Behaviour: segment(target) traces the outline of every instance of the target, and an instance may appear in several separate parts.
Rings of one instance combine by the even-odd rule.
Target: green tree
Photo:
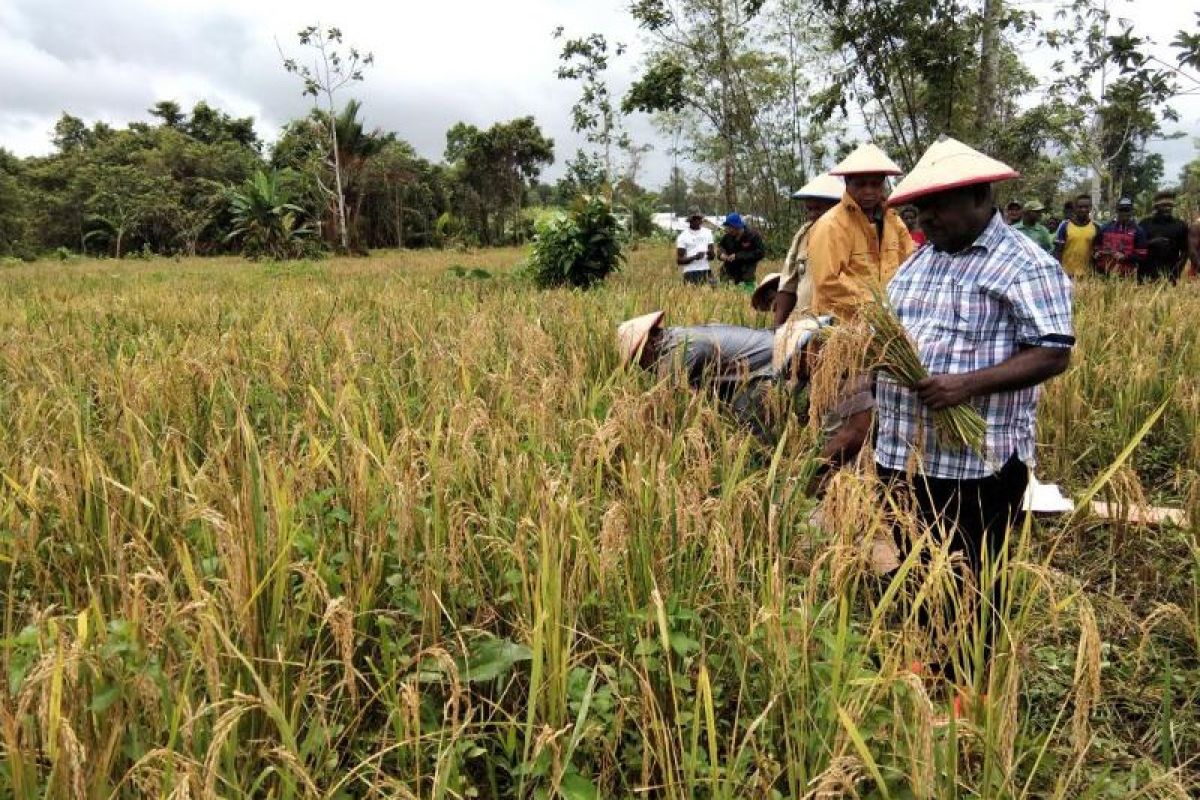
[[[1178,50],[1177,61],[1181,67],[1188,67],[1195,70],[1200,70],[1200,10],[1195,13],[1197,22],[1191,29],[1180,31],[1172,43],[1173,47]]]
[[[1179,177],[1179,185],[1178,208],[1179,212],[1184,218],[1189,220],[1200,217],[1200,138],[1195,141],[1197,149],[1197,156],[1182,168]]]
[[[158,102],[152,107],[148,111],[151,115],[162,120],[162,124],[167,127],[177,129],[182,127],[186,118],[179,104],[174,101],[165,100]]]
[[[773,0],[769,3],[741,3],[728,0],[647,0],[632,4],[633,17],[650,35],[651,48],[643,71],[624,98],[623,109],[653,112],[655,125],[671,139],[672,167],[682,171],[681,156],[703,171],[714,170],[723,197],[709,210],[746,210],[767,218],[767,228],[779,228],[781,237],[790,234],[795,211],[787,196],[828,164],[827,140],[843,123],[817,108],[813,100],[826,87],[832,58],[824,32],[812,23],[814,11],[811,0]],[[681,183],[662,194],[678,201]]]
[[[316,217],[327,217],[341,242],[341,213],[346,215],[346,241],[350,251],[360,250],[358,219],[362,212],[364,199],[363,177],[368,164],[394,140],[394,135],[377,130],[368,132],[359,116],[362,107],[359,101],[352,99],[333,117],[332,124],[338,144],[336,159],[330,156],[327,141],[331,122],[323,109],[314,109],[308,117],[288,124],[273,151],[271,162],[277,169],[287,168],[300,173],[292,178],[302,187],[293,200],[309,209]],[[341,177],[339,192],[338,172],[339,168]],[[338,198],[342,199],[344,207],[338,205]]]
[[[235,118],[210,106],[203,100],[195,104],[188,118],[182,127],[188,135],[199,142],[208,144],[235,143],[256,153],[261,151],[262,144],[254,128],[254,121],[252,117]]]
[[[800,187],[824,168],[829,154],[825,139],[837,132],[838,127],[830,117],[819,115],[810,99],[823,89],[831,54],[829,44],[818,27],[811,24],[812,10],[809,0],[778,0],[763,10],[767,16],[766,43],[779,53],[772,66],[777,75],[771,82],[775,87],[776,104],[765,116],[764,127],[776,145],[778,182],[792,190]]]
[[[1155,160],[1145,154],[1145,143],[1159,134],[1161,120],[1176,118],[1169,102],[1182,91],[1200,89],[1200,79],[1184,69],[1195,55],[1193,33],[1181,32],[1175,41],[1179,66],[1169,64],[1153,55],[1151,39],[1137,32],[1134,21],[1126,18],[1115,19],[1108,0],[1071,0],[1065,4],[1060,25],[1045,27],[1039,34],[1048,45],[1070,54],[1070,59],[1056,62],[1054,79],[1048,83],[1047,92],[1076,110],[1090,134],[1077,138],[1070,152],[1075,163],[1089,170],[1092,199],[1098,206],[1106,194],[1111,199],[1135,172],[1144,183],[1155,171]]]
[[[357,117],[362,105],[352,98],[334,120],[338,153],[336,163],[341,165],[342,177],[342,193],[345,199],[348,216],[346,221],[350,234],[350,250],[358,251],[362,249],[358,240],[358,222],[366,194],[363,185],[364,170],[369,161],[383,150],[395,138],[393,134],[386,134],[379,130],[367,132],[362,121]]]
[[[621,129],[619,113],[613,102],[605,76],[610,58],[608,41],[602,34],[592,33],[585,37],[565,40],[560,56],[561,64],[557,71],[557,77],[561,80],[579,81],[581,93],[579,100],[572,106],[572,130],[586,134],[588,142],[598,146],[603,164],[605,192],[611,203],[614,177],[613,162],[613,147],[628,145],[628,137]],[[617,43],[613,49],[613,55],[620,57],[625,51],[625,45]],[[563,37],[564,29],[560,27],[553,32],[556,39]]]
[[[363,204],[363,217],[360,222],[361,232],[371,246],[387,246],[408,247],[432,244],[435,221],[446,209],[446,195],[442,169],[419,157],[409,143],[393,138],[366,164],[362,180]]]
[[[96,225],[88,235],[97,238],[107,238],[113,246],[113,256],[118,259],[122,257],[126,240],[161,214],[171,201],[171,184],[165,176],[152,174],[134,165],[102,163],[86,165],[82,180],[94,189],[86,201],[85,207],[90,221]]]
[[[520,229],[519,220],[526,189],[536,180],[544,166],[554,163],[553,140],[544,136],[532,115],[497,124],[484,131],[464,123],[457,123],[447,133],[446,159],[452,166],[456,210],[477,222],[479,235],[483,244],[495,244],[504,240],[504,228],[506,221],[516,234]]]
[[[658,199],[655,195],[642,192],[629,191],[623,194],[624,200],[621,207],[625,214],[627,232],[634,238],[643,238],[651,236],[655,230],[653,219]]]
[[[1103,164],[1104,196],[1111,202],[1126,194],[1136,196],[1152,192],[1163,175],[1163,162],[1161,156],[1148,152],[1147,148],[1151,140],[1162,136],[1161,119],[1177,120],[1178,116],[1171,108],[1163,108],[1161,115],[1154,111],[1155,99],[1139,80],[1122,79],[1111,84],[1106,93],[1105,103],[1098,110],[1101,123],[1099,127],[1103,135],[1099,145],[1099,153]]]
[[[29,219],[23,179],[21,162],[6,150],[0,147],[0,254],[7,255],[25,251],[28,247],[28,231]]]
[[[564,174],[555,185],[556,198],[559,205],[570,205],[577,196],[599,192],[605,185],[605,177],[604,166],[598,157],[578,149],[574,156],[566,161]]]
[[[624,111],[692,113],[715,131],[722,171],[725,205],[732,210],[738,207],[737,157],[740,142],[751,142],[757,102],[748,96],[749,85],[743,73],[755,55],[751,40],[750,22],[760,11],[763,3],[744,3],[731,0],[635,0],[630,9],[639,26],[649,33],[652,43],[646,69],[623,100]]]
[[[695,177],[687,190],[685,206],[699,206],[703,211],[710,212],[721,207],[721,191],[717,185],[700,177]]]
[[[682,169],[676,165],[672,167],[667,183],[658,191],[657,195],[660,199],[663,206],[675,214],[680,215],[686,212],[687,204],[687,180]]]
[[[334,180],[333,195],[336,206],[336,219],[341,251],[348,252],[350,248],[347,207],[342,162],[342,150],[339,144],[335,95],[353,82],[362,81],[364,68],[374,63],[372,53],[361,54],[354,46],[343,49],[343,36],[339,28],[314,25],[299,31],[298,39],[301,46],[311,51],[312,64],[304,63],[281,54],[285,70],[300,77],[304,87],[303,94],[324,103],[324,131],[328,135],[326,151],[330,156]]]
[[[133,247],[148,246],[156,252],[189,252],[220,250],[230,222],[218,200],[225,185],[241,182],[261,164],[251,118],[235,119],[199,103],[189,118],[170,101],[159,102],[150,112],[160,124],[133,123],[119,130],[98,121],[91,129],[76,117],[64,113],[55,128],[56,154],[24,161],[23,180],[28,189],[31,244],[41,250],[64,246],[85,250],[89,243],[105,242],[124,253]]]
[[[167,205],[153,233],[155,240],[152,244],[157,250],[178,249],[189,255],[197,255],[202,245],[210,250],[218,248],[228,232],[230,221],[223,213],[223,187],[239,183],[261,167],[261,159],[255,147],[236,131],[210,140],[198,138],[190,134],[190,124],[182,130],[161,126],[154,136],[154,146],[145,152],[142,159],[147,168],[170,176],[173,186],[171,203]]]
[[[61,154],[75,153],[85,150],[94,145],[97,137],[95,133],[87,128],[86,124],[79,118],[64,112],[56,123],[54,130],[53,143]]]
[[[260,170],[236,188],[231,188],[227,195],[235,228],[228,234],[228,239],[240,241],[248,258],[268,257],[281,260],[295,258],[305,254],[312,231],[303,225],[304,209],[290,202],[285,181],[278,171],[265,172]]]
[[[983,34],[983,18],[977,6],[964,0],[813,0],[817,23],[829,32],[831,47],[836,56],[831,82],[818,101],[823,113],[847,112],[849,103],[855,103],[867,122],[870,133],[903,165],[910,168],[938,135],[945,134],[978,144],[986,132],[976,130],[976,97],[979,86],[977,46]],[[1000,45],[998,32],[992,48]]]

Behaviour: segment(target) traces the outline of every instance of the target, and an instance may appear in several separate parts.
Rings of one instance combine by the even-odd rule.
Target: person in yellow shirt
[[[786,257],[773,305],[773,322],[775,326],[783,325],[796,307],[805,312],[811,305],[812,291],[812,277],[808,269],[808,243],[812,228],[818,219],[840,201],[846,190],[841,179],[825,174],[814,179],[792,195],[792,199],[799,200],[804,204],[806,219],[793,238]]]
[[[1055,235],[1054,254],[1059,260],[1067,274],[1073,279],[1091,272],[1094,264],[1096,250],[1100,242],[1099,227],[1091,218],[1092,202],[1090,195],[1080,194],[1074,202],[1071,217],[1060,224]]]
[[[873,298],[873,292],[882,290],[901,264],[913,253],[914,245],[907,228],[896,212],[886,206],[886,177],[903,171],[879,148],[871,144],[862,144],[829,173],[846,177],[846,190],[840,202],[818,220],[809,235],[808,262],[812,278],[811,312],[818,315],[829,314],[842,321],[855,319],[859,306]]]

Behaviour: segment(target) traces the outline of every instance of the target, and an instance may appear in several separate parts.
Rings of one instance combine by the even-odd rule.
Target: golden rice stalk
[[[1091,744],[1090,717],[1093,708],[1100,696],[1101,689],[1100,676],[1101,667],[1100,636],[1092,606],[1085,598],[1081,597],[1078,604],[1080,636],[1077,652],[1073,684],[1075,696],[1075,705],[1072,721],[1072,734],[1075,756],[1082,756]]]
[[[824,772],[816,776],[810,784],[813,788],[804,796],[804,800],[828,800],[834,798],[856,798],[860,796],[856,788],[857,783],[863,776],[864,771],[862,762],[854,756],[847,755],[833,758]]]
[[[871,331],[861,320],[833,326],[822,331],[820,348],[811,358],[809,389],[809,422],[814,433],[820,433],[824,421],[838,406],[845,399],[847,387],[851,380],[868,372],[867,349],[863,344],[871,337]]]
[[[867,347],[869,359],[876,368],[884,370],[911,389],[930,375],[920,360],[915,347],[886,298],[877,292],[874,301],[862,306],[861,317],[872,327]],[[944,447],[966,446],[982,456],[986,432],[986,423],[974,406],[964,404],[934,411],[933,418],[939,443]]]

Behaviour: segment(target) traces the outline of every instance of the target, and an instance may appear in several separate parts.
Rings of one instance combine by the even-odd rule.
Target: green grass
[[[1008,572],[1005,645],[988,682],[962,688],[990,699],[967,719],[941,727],[950,688],[917,681],[904,667],[929,647],[911,623],[916,602],[958,617],[943,557],[909,559],[909,582],[882,587],[866,567],[862,546],[883,524],[870,485],[848,473],[833,485],[820,529],[810,524],[811,438],[793,422],[773,448],[742,431],[710,399],[615,370],[614,327],[623,319],[661,306],[677,324],[717,320],[764,326],[741,291],[682,288],[663,248],[636,250],[626,271],[595,292],[535,291],[510,277],[521,252],[408,253],[295,265],[248,264],[237,260],[41,263],[0,270],[0,796],[11,797],[804,797],[1186,797],[1200,789],[1200,550],[1195,531],[1102,525],[1085,516],[1024,531]],[[1159,404],[1167,409],[1099,495],[1179,504],[1200,517],[1200,365],[1196,329],[1200,292],[1087,283],[1078,288],[1076,363],[1045,391],[1040,477],[1081,493],[1113,464]]]

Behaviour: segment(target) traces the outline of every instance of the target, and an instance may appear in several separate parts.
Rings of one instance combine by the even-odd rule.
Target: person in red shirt
[[[902,208],[899,213],[902,220],[908,229],[913,242],[914,248],[919,248],[927,242],[925,234],[920,228],[918,216],[918,211],[915,206],[907,205]]]
[[[1123,197],[1117,203],[1117,219],[1101,227],[1096,252],[1095,264],[1098,271],[1107,275],[1133,277],[1137,275],[1141,264],[1145,261],[1147,253],[1147,237],[1145,229],[1134,220],[1133,203],[1129,197]]]

